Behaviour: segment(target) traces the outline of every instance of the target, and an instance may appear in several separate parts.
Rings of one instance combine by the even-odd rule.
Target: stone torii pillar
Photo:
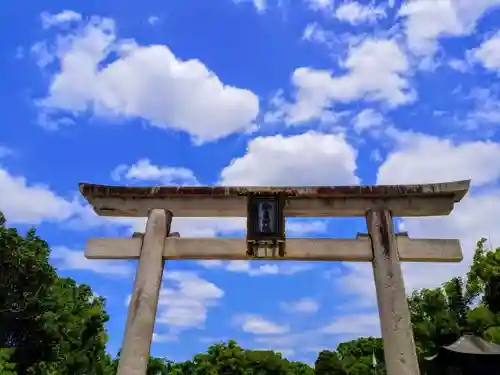
[[[411,317],[406,298],[406,294],[399,257],[396,237],[394,233],[392,216],[389,211],[382,209],[368,211],[367,216],[368,233],[371,239],[373,257],[372,261],[382,334],[387,374],[412,375],[419,374],[419,367],[411,323]]]
[[[250,192],[286,194],[285,215],[299,217],[336,217],[357,216],[366,218],[369,234],[359,234],[356,239],[286,239],[286,256],[276,258],[269,256],[264,259],[284,260],[372,262],[384,345],[384,352],[388,375],[419,375],[419,370],[401,269],[399,261],[428,262],[461,262],[462,256],[459,241],[450,239],[410,239],[406,233],[394,233],[392,217],[448,215],[469,190],[469,181],[423,185],[318,187],[120,187],[86,184],[80,184],[80,191],[93,207],[97,214],[105,216],[149,217],[145,233],[135,233],[132,238],[89,239],[85,254],[88,259],[139,259],[133,294],[130,304],[118,375],[145,375],[152,338],[164,259],[211,259],[230,260],[249,259],[246,250],[246,240],[242,238],[179,238],[169,235],[172,215],[183,217],[246,217],[246,197]]]
[[[158,303],[164,265],[163,250],[167,236],[169,236],[172,218],[172,212],[159,209],[152,209],[149,213],[145,232],[140,249],[139,261],[136,273],[131,301],[130,301],[124,338],[121,350],[117,374],[145,374],[147,367]]]

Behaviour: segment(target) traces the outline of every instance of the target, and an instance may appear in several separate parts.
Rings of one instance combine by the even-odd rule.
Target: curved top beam
[[[364,216],[368,210],[382,206],[392,211],[394,216],[425,216],[446,215],[451,212],[455,203],[460,201],[469,190],[470,180],[445,183],[412,185],[335,186],[279,187],[233,187],[211,186],[190,186],[174,187],[170,186],[152,187],[131,187],[100,185],[84,183],[79,184],[80,192],[94,208],[98,215],[108,216],[146,217],[151,208],[160,208],[170,210],[175,216],[186,217],[246,217],[246,197],[249,193],[262,194],[276,193],[285,195],[287,202],[284,215],[304,217]]]

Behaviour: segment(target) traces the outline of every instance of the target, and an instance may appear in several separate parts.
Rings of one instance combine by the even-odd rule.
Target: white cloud
[[[396,135],[398,144],[395,151],[391,153],[380,167],[377,176],[377,182],[384,184],[396,184],[427,183],[460,180],[472,178],[472,185],[481,185],[500,178],[500,166],[490,161],[495,160],[500,160],[500,144],[488,141],[480,141],[455,144],[450,139],[441,139],[421,134],[411,133],[399,133]]]
[[[243,260],[225,261],[204,260],[197,262],[203,267],[209,269],[223,269],[230,272],[246,274],[250,276],[286,275],[293,275],[300,272],[305,272],[311,270],[314,266],[310,263],[301,263],[295,264],[287,262],[278,261],[273,263],[267,263]]]
[[[384,123],[384,117],[378,112],[372,109],[365,109],[356,115],[356,117],[354,120],[354,129],[357,133],[361,133],[368,130],[379,127]]]
[[[368,23],[376,22],[377,20],[385,18],[387,15],[384,8],[380,6],[375,8],[373,5],[363,5],[355,1],[350,1],[340,5],[336,10],[334,15],[338,19],[342,21],[350,23],[354,25],[367,22]]]
[[[90,260],[85,258],[83,251],[76,250],[72,250],[62,246],[57,246],[52,248],[51,253],[51,260],[53,260],[57,269],[62,270],[84,270],[108,276],[117,276],[124,277],[132,275],[134,271],[132,267],[122,261],[110,260]]]
[[[344,135],[324,134],[309,132],[300,135],[287,137],[281,135],[266,137],[259,137],[250,141],[245,155],[234,159],[221,173],[221,185],[253,186],[279,185],[281,186],[355,184],[360,181],[355,174],[356,164],[356,152],[346,141]],[[268,162],[273,159],[273,163]]]
[[[266,11],[267,7],[267,0],[232,0],[237,4],[245,2],[251,2],[255,8],[258,13],[263,13]]]
[[[74,22],[77,22],[82,20],[81,14],[75,12],[70,10],[65,10],[61,12],[56,14],[51,14],[47,12],[41,13],[42,26],[45,29],[56,26],[67,24]]]
[[[453,69],[460,72],[466,72],[469,68],[469,66],[467,62],[462,60],[456,59],[450,59],[452,60],[448,61],[448,66],[449,66]]]
[[[161,289],[160,295],[158,315],[156,321],[159,324],[167,324],[174,332],[190,328],[203,328],[207,318],[208,310],[217,305],[219,301],[224,295],[224,291],[211,282],[204,279],[191,272],[175,271],[169,271],[164,273],[165,284],[174,284]]]
[[[226,270],[233,272],[237,272],[246,273],[250,275],[276,274],[278,274],[279,270],[277,265],[264,265],[259,267],[253,268],[249,261],[241,260],[236,260],[234,261],[230,261],[227,263]]]
[[[308,314],[317,312],[319,308],[319,305],[317,301],[311,298],[303,298],[296,301],[290,302],[284,302],[280,305],[285,312],[294,313],[299,313]]]
[[[241,326],[241,328],[244,332],[259,335],[271,335],[282,334],[286,333],[290,331],[290,327],[286,325],[282,325],[268,320],[258,315],[247,314],[235,318],[235,323]]]
[[[401,16],[406,17],[405,24],[405,29],[408,46],[415,54],[420,55],[433,54],[438,48],[437,42],[440,37],[462,36],[472,33],[479,18],[489,10],[500,4],[500,0],[480,0],[476,1],[466,0],[415,0],[404,3],[399,12]]]
[[[160,166],[152,164],[149,159],[142,159],[131,165],[122,164],[116,167],[111,175],[114,181],[118,181],[122,180],[149,181],[159,182],[165,185],[198,185],[198,182],[193,172],[187,168],[179,167]]]
[[[329,323],[323,326],[313,329],[300,332],[289,332],[284,334],[268,335],[261,335],[253,338],[257,345],[274,348],[288,348],[297,351],[305,352],[310,351],[317,352],[326,348],[330,348],[334,346],[334,342],[343,342],[354,339],[360,336],[380,336],[380,326],[377,312],[371,313],[353,313],[352,315],[338,316]],[[336,338],[332,343],[332,336]]]
[[[311,331],[297,332],[293,332],[285,334],[273,335],[260,335],[255,337],[254,340],[257,346],[273,348],[288,348],[289,350],[304,351],[309,351],[310,348],[323,348],[332,347],[331,342],[327,344],[323,342],[324,334],[323,334],[317,330],[309,330]]]
[[[500,31],[493,36],[489,39],[482,43],[479,48],[474,51],[474,56],[477,60],[481,62],[485,68],[493,70],[500,70]]]
[[[362,43],[350,47],[347,59],[341,64],[348,72],[344,75],[334,75],[328,70],[319,70],[303,67],[296,69],[292,76],[292,82],[296,90],[294,103],[286,105],[284,109],[287,114],[287,122],[292,124],[305,122],[321,118],[325,111],[330,109],[336,102],[349,102],[362,99],[370,101],[379,101],[384,102],[391,106],[397,106],[413,101],[416,96],[415,92],[411,89],[408,77],[410,66],[406,57],[394,40],[365,39]]]
[[[305,0],[310,9],[317,11],[325,11],[332,10],[333,8],[333,0]]]
[[[325,15],[333,17],[341,21],[356,25],[363,23],[371,23],[384,18],[387,16],[384,6],[375,6],[372,4],[365,5],[357,1],[350,0],[343,2],[335,9],[335,2],[332,0],[305,0],[309,8],[314,11],[318,11],[324,13]]]
[[[250,130],[259,111],[259,99],[251,91],[223,84],[218,77],[199,60],[181,60],[165,45],[140,46],[133,40],[119,40],[116,34],[114,21],[110,19],[93,17],[85,26],[78,29],[68,36],[59,38],[54,48],[54,54],[60,63],[60,70],[52,78],[47,97],[38,102],[44,114],[55,116],[66,113],[78,114],[91,110],[95,115],[122,118],[142,118],[150,125],[164,129],[168,128],[188,132],[196,142],[212,141],[235,132]],[[109,63],[104,63],[114,53],[119,56]]]
[[[114,227],[119,226],[137,229],[145,226],[145,220],[141,218],[114,218],[97,216],[91,206],[87,204],[77,192],[72,192],[72,199],[62,196],[46,184],[29,182],[24,176],[10,174],[8,170],[0,167],[0,209],[4,214],[9,222],[13,224],[30,224],[35,225],[45,222],[59,223],[67,228],[79,230],[100,227]]]
[[[469,130],[476,130],[481,127],[481,131],[485,131],[485,136],[491,131],[488,127],[493,125],[494,128],[500,121],[500,105],[499,94],[500,92],[499,87],[490,86],[490,88],[478,89],[474,89],[469,97],[474,101],[474,106],[473,110],[469,112],[465,121],[465,124]],[[485,124],[487,127],[483,127]]]
[[[326,30],[322,27],[316,22],[312,23],[309,23],[303,31],[302,40],[310,41],[322,44],[328,44],[333,41],[334,35],[330,32]]]
[[[333,282],[334,288],[345,291],[345,294],[350,297],[345,304],[346,308],[354,312],[358,309],[372,308],[376,306],[377,302],[373,274],[372,265],[367,263],[352,263],[343,263],[346,271],[339,275],[335,275]],[[343,304],[339,307],[343,310]]]
[[[68,200],[54,192],[47,186],[40,184],[29,184],[25,177],[12,175],[7,170],[0,168],[0,209],[4,214],[10,223],[29,224],[38,224],[43,221],[63,221],[70,218],[73,214],[76,208],[77,204]]]
[[[318,220],[307,220],[309,221],[301,220],[292,220],[288,219],[286,223],[286,229],[287,235],[289,234],[297,236],[301,236],[309,234],[319,233],[323,233],[327,231],[327,222]]]
[[[321,329],[325,334],[369,336],[380,336],[380,328],[379,317],[377,313],[372,313],[370,314],[355,314],[347,316],[341,316],[337,318],[332,322],[326,326]]]
[[[157,16],[149,16],[147,20],[147,21],[150,25],[154,25],[158,23],[160,20],[161,19]]]
[[[312,268],[312,264],[265,264],[253,267],[252,266],[249,261],[239,260],[234,261],[229,261],[225,269],[231,272],[236,272],[245,273],[251,276],[274,275],[293,275],[297,273],[307,271]]]

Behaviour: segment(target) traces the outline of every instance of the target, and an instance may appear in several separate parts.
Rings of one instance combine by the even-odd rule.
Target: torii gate
[[[454,239],[410,239],[406,233],[394,233],[392,217],[410,217],[448,215],[469,190],[470,180],[449,183],[414,185],[316,187],[128,187],[98,185],[83,183],[79,185],[81,193],[93,207],[97,215],[121,217],[148,217],[145,233],[136,233],[130,238],[89,239],[84,255],[89,259],[139,259],[118,369],[118,375],[145,375],[151,345],[165,259],[214,259],[225,260],[252,259],[248,252],[248,239],[208,238],[180,238],[178,233],[169,233],[173,217],[246,217],[251,195],[279,195],[283,199],[283,217],[366,217],[368,234],[360,234],[354,239],[291,239],[278,242],[286,244],[285,253],[280,256],[256,253],[260,259],[318,261],[372,262],[380,318],[387,375],[419,375],[419,370],[400,261],[425,262],[460,262],[463,258],[459,241]]]

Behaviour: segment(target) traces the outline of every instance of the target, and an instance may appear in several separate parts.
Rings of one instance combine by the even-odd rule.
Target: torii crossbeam
[[[215,259],[226,260],[251,259],[246,252],[246,241],[242,238],[182,238],[170,232],[172,217],[247,217],[247,200],[250,193],[279,194],[285,197],[284,215],[290,217],[331,217],[366,216],[368,234],[360,234],[354,239],[286,239],[286,256],[277,258],[265,253],[259,254],[259,258],[277,260],[372,262],[384,345],[384,352],[388,375],[418,375],[419,371],[401,268],[400,261],[424,262],[461,262],[462,256],[459,240],[450,239],[410,239],[406,233],[394,233],[392,216],[406,217],[448,215],[469,190],[470,181],[417,185],[314,187],[128,187],[80,184],[80,191],[98,214],[103,216],[148,217],[145,233],[135,233],[132,238],[89,239],[85,254],[88,259],[139,259],[132,298],[130,304],[118,371],[118,375],[145,375],[158,302],[164,263],[165,259]]]

